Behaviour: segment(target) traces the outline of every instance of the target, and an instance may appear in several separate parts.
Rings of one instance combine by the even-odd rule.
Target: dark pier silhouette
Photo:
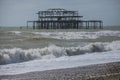
[[[40,11],[36,14],[38,14],[38,20],[34,21],[27,21],[27,27],[28,29],[31,22],[32,24],[33,29],[102,29],[103,27],[103,21],[101,20],[82,20],[82,17],[84,16],[79,16],[79,15],[78,11],[73,11],[59,8],[55,8],[53,9],[49,9],[45,11]]]

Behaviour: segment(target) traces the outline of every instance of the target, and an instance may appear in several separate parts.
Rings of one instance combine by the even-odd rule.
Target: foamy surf
[[[0,68],[0,75],[11,75],[24,73],[28,72],[39,71],[51,70],[54,69],[69,68],[81,66],[84,66],[94,64],[99,64],[104,63],[115,62],[120,61],[120,50],[115,50],[117,51],[111,51],[98,53],[96,52],[92,54],[88,54],[75,56],[65,56],[57,58],[50,59],[34,60],[22,63],[11,64],[5,65],[1,65]]]
[[[42,36],[56,39],[65,39],[69,40],[70,39],[96,39],[97,38],[111,36],[120,37],[120,31],[115,31],[106,30],[102,31],[98,31],[90,32],[86,31],[74,32],[32,32],[33,34]]]
[[[91,53],[91,54],[97,52],[104,52],[113,51],[120,50],[120,41],[113,41],[112,43],[108,42],[103,42],[105,43],[100,42],[92,43],[89,44],[84,46],[72,47],[60,47],[55,45],[51,45],[47,47],[43,48],[39,49],[41,48],[31,49],[23,49],[19,48],[7,49],[0,49],[0,64],[3,64],[1,65],[6,64],[15,63],[24,62],[26,61],[40,59],[38,60],[46,59],[50,59],[57,58],[65,56],[72,56],[84,54]]]

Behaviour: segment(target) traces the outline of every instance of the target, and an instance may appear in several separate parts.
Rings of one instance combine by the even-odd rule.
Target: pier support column
[[[28,24],[29,22],[27,20],[27,30],[28,28]]]
[[[86,29],[89,29],[89,21],[85,22],[87,23]]]
[[[101,20],[99,23],[100,25],[100,29],[103,29],[103,22]]]
[[[33,29],[35,29],[35,20],[33,23]]]
[[[97,22],[93,21],[93,28],[96,29],[96,23]]]

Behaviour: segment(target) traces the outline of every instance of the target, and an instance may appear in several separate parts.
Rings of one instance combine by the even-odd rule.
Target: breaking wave
[[[33,49],[27,49],[27,50],[19,48],[7,49],[0,49],[0,65],[4,64],[15,63],[27,61],[37,59],[49,59],[56,58],[64,56],[71,56],[83,54],[90,53],[98,52],[111,51],[116,50],[120,50],[120,41],[114,41],[110,43],[108,42],[103,43],[101,42],[91,43],[87,45],[83,46],[73,47],[60,47],[55,45],[51,45],[47,47],[43,48],[39,49],[41,48]]]

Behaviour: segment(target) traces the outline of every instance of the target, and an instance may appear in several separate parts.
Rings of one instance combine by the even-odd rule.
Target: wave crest
[[[6,49],[1,49],[0,52],[0,64],[16,63],[20,62],[29,61],[27,60],[42,59],[49,59],[65,56],[71,56],[83,54],[87,53],[100,52],[115,50],[120,50],[120,45],[119,47],[120,41],[115,41],[111,43],[103,43],[99,42],[95,43],[91,43],[87,45],[83,46],[73,47],[60,47],[53,45],[51,45],[47,47],[41,49],[37,48],[38,49],[29,49],[25,50],[20,48]]]

